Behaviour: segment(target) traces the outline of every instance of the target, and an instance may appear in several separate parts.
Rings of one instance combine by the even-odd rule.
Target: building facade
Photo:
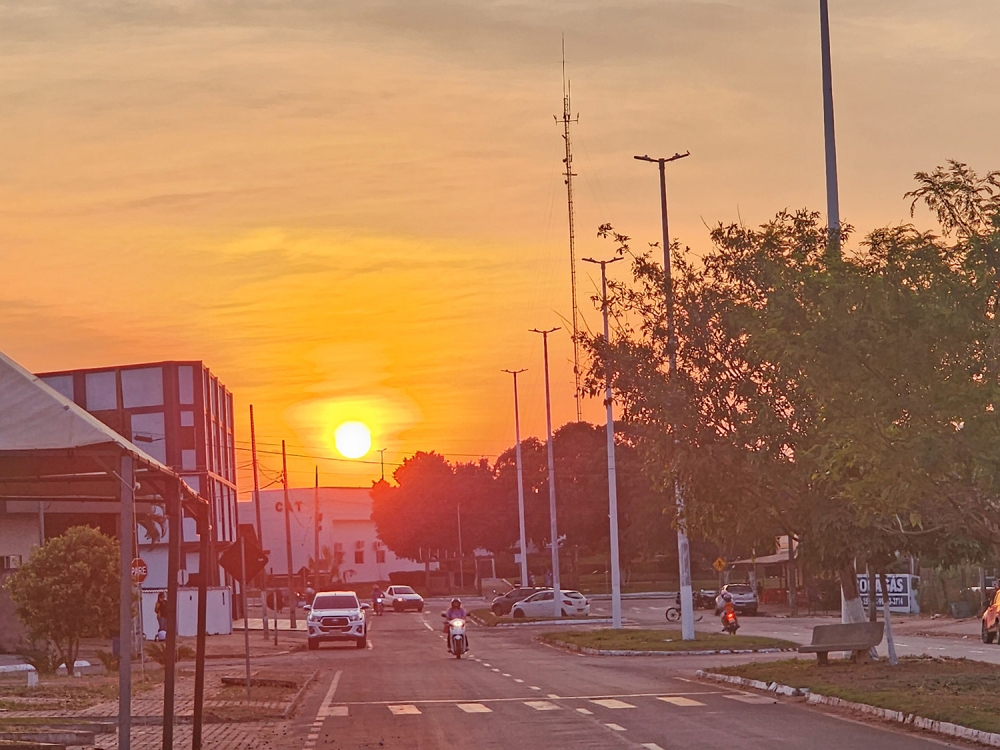
[[[293,574],[310,567],[310,560],[318,556],[320,560],[332,560],[339,569],[339,578],[349,585],[388,581],[390,572],[423,570],[422,563],[399,558],[379,541],[371,515],[372,501],[370,490],[363,488],[321,487],[320,489],[289,489],[289,535],[291,542]],[[260,491],[262,544],[269,557],[268,574],[274,576],[287,576],[286,528],[284,490],[269,489]],[[253,502],[239,502],[239,523],[256,528],[256,516]]]
[[[115,367],[40,373],[37,377],[181,475],[186,483],[210,502],[212,526],[211,551],[216,554],[220,547],[236,539],[237,520],[236,469],[232,394],[201,361],[172,361]],[[18,555],[26,559],[32,546],[62,533],[71,526],[85,523],[117,537],[117,508],[112,504],[86,504],[7,501],[0,510],[1,556]],[[167,535],[154,542],[141,525],[137,534],[137,552],[150,566],[144,589],[166,587]],[[198,569],[198,536],[193,519],[184,519],[182,566],[190,577],[188,584],[195,585],[201,573]],[[208,572],[208,586],[230,585],[222,569],[215,565]]]

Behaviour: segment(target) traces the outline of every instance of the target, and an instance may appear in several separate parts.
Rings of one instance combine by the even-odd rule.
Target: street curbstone
[[[545,643],[574,652],[587,655],[606,656],[695,656],[752,654],[794,652],[795,648],[781,649],[777,648],[743,649],[693,650],[675,650],[671,651],[655,650],[639,650],[597,649],[578,645],[563,641],[545,639]]]
[[[319,670],[315,670],[306,680],[302,686],[293,697],[291,702],[282,714],[282,719],[288,719],[298,704],[302,696],[306,690],[311,684],[318,674]]]
[[[957,738],[992,747],[1000,747],[1000,733],[992,733],[948,722],[934,720],[898,711],[811,692],[807,689],[793,687],[776,683],[767,684],[761,681],[705,671],[697,669],[696,678],[774,692],[792,697],[806,696],[808,704],[828,706],[854,711],[886,721],[912,726],[929,732]]]

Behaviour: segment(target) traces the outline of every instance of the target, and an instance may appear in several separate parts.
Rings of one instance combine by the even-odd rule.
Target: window
[[[386,561],[386,554],[384,549],[376,549],[376,562],[383,565]]]
[[[359,609],[359,604],[357,598],[353,595],[347,595],[339,594],[337,595],[325,595],[315,597],[312,606],[312,610],[334,610]]]
[[[354,555],[354,560],[355,564],[364,564],[364,550],[355,550]]]
[[[121,371],[123,406],[127,409],[141,407],[163,406],[162,368],[157,367],[131,370],[125,370]]]

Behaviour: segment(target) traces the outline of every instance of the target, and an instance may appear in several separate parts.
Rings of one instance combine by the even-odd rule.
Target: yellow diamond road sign
[[[723,558],[719,557],[714,561],[713,566],[717,571],[721,573],[727,566],[727,562]]]

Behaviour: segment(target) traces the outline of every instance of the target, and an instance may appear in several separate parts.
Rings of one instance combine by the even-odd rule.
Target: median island
[[[929,657],[902,657],[894,668],[884,660],[862,666],[846,660],[831,661],[828,666],[818,667],[815,660],[792,659],[713,668],[712,672],[785,685],[832,697],[996,733],[1000,732],[1000,666],[978,661]]]
[[[766,637],[733,635],[696,631],[696,638],[692,641],[684,641],[680,630],[643,629],[602,629],[582,631],[557,631],[540,635],[542,641],[576,650],[651,652],[678,652],[786,650],[795,648],[797,644],[790,641]]]
[[[490,609],[483,608],[471,610],[469,613],[471,619],[479,624],[490,627],[506,624],[528,624],[540,622],[546,623],[555,621],[554,616],[542,617],[529,617],[515,618],[511,616],[505,616],[499,617],[493,613]],[[577,622],[598,619],[603,619],[590,616],[567,616],[559,619],[564,621]]]

